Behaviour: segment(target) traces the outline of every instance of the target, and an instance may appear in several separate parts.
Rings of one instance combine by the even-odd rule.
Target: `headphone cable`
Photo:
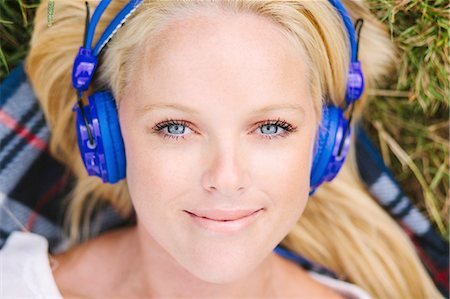
[[[95,145],[96,145],[94,140],[93,135],[90,128],[86,115],[85,116],[84,106],[82,102],[82,92],[80,91],[78,91],[78,98],[77,103],[85,124],[88,136],[89,141],[88,146],[95,147]]]
[[[86,48],[87,35],[89,26],[90,18],[90,12],[89,5],[87,1],[85,1],[86,11],[86,18],[85,25],[84,38],[83,47]]]
[[[355,23],[355,30],[357,35],[356,52],[356,60],[358,60],[359,47],[360,41],[360,37],[362,26],[363,28],[364,20],[362,18],[358,18]]]

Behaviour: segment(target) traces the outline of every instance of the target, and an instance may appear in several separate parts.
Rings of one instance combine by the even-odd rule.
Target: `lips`
[[[216,221],[233,221],[238,220],[242,218],[247,217],[257,212],[262,209],[247,209],[243,210],[234,210],[230,211],[222,210],[208,210],[184,211],[194,216]]]
[[[263,207],[259,209],[231,210],[198,210],[192,211],[182,210],[188,215],[191,222],[193,224],[197,227],[208,233],[209,236],[217,236],[221,237],[226,236],[230,236],[249,229],[261,216],[264,210]]]

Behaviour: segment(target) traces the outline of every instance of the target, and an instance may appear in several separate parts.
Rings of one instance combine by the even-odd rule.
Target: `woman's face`
[[[302,213],[308,198],[310,169],[317,121],[308,82],[308,74],[304,55],[279,32],[275,24],[254,15],[225,15],[211,14],[175,21],[154,43],[148,42],[119,107],[120,122],[126,150],[128,186],[138,218],[138,226],[186,270],[205,281],[222,282],[235,280],[256,268],[291,229]]]

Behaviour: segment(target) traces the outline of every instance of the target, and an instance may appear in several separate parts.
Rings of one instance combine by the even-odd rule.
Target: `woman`
[[[148,1],[141,5],[112,38],[102,57],[92,84],[85,84],[84,77],[76,75],[78,62],[73,66],[73,59],[82,39],[86,10],[83,2],[57,1],[53,27],[47,28],[44,2],[37,13],[31,50],[26,63],[27,71],[52,129],[51,152],[69,166],[79,178],[67,217],[73,239],[78,237],[96,204],[106,200],[125,216],[135,213],[136,225],[103,234],[53,257],[53,273],[44,273],[45,283],[31,284],[30,289],[44,288],[43,294],[54,296],[231,297],[365,298],[369,295],[379,298],[435,298],[439,296],[405,236],[392,220],[374,203],[360,186],[349,162],[333,183],[322,185],[312,197],[310,169],[315,169],[315,143],[321,122],[323,103],[344,107],[350,56],[349,33],[332,1]],[[116,184],[104,184],[97,178],[87,176],[82,160],[73,154],[76,150],[73,105],[82,96],[103,89],[110,90],[115,99],[125,153],[127,178]],[[372,84],[384,74],[392,60],[393,52],[383,31],[361,3],[348,1],[346,5],[352,18],[364,18],[360,55],[367,85]],[[331,269],[346,283],[306,271],[272,251],[280,242],[289,249]],[[86,162],[89,145],[98,147],[94,129],[84,125],[83,105],[78,101],[79,140],[85,138],[87,146],[80,146]],[[96,39],[126,3],[114,0],[101,17],[95,34]],[[4,247],[9,252],[18,241],[32,244],[33,236],[21,234]],[[103,174],[100,168],[91,170],[110,182],[118,180]],[[70,84],[72,67],[74,71],[76,94]],[[85,67],[87,81],[94,68]]]

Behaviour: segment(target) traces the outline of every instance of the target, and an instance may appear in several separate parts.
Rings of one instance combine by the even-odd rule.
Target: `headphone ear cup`
[[[125,151],[119,123],[115,100],[110,92],[97,92],[89,97],[89,106],[96,108],[91,110],[93,119],[95,119],[95,113],[98,120],[98,127],[100,131],[99,137],[100,141],[97,146],[97,151],[100,158],[103,154],[105,160],[107,175],[107,182],[114,183],[124,178],[126,174],[126,164]]]
[[[326,180],[329,181],[336,175],[339,170],[341,165],[336,169],[335,165],[338,148],[342,139],[342,135],[345,128],[344,126],[349,122],[343,117],[343,113],[340,108],[332,106],[324,106],[322,110],[322,119],[317,136],[310,178],[310,187],[313,191]]]

